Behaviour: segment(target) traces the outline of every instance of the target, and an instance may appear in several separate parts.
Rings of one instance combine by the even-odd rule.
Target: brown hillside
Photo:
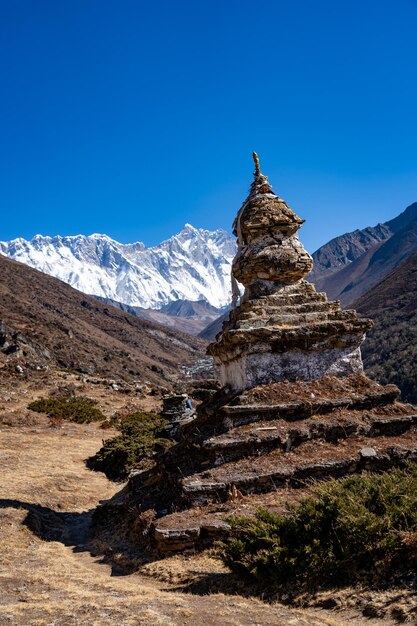
[[[179,366],[193,363],[205,354],[205,342],[199,339],[133,316],[112,306],[100,303],[95,298],[87,296],[54,278],[0,255],[0,363],[18,364],[27,369],[42,369],[49,367],[67,368],[76,371],[126,379],[133,377],[159,384],[164,384],[175,381],[179,373]]]
[[[220,316],[210,323],[200,332],[198,336],[205,340],[210,341],[214,341],[216,336],[222,329],[223,322],[229,319],[229,310],[227,312]]]
[[[413,402],[417,401],[417,254],[413,254],[388,276],[356,301],[353,305],[361,314],[374,320],[375,326],[367,335],[367,339],[362,347],[362,353],[366,370],[381,383],[396,383],[400,388],[404,399]]]
[[[197,336],[205,329],[207,325],[218,318],[220,310],[206,303],[207,312],[203,310],[200,312],[201,307],[200,302],[193,302],[185,300],[171,303],[179,309],[179,313],[175,311],[175,307],[166,306],[159,310],[151,309],[144,309],[140,307],[132,306],[109,299],[103,298],[99,296],[94,296],[94,298],[105,304],[110,304],[120,309],[133,315],[180,332]],[[206,339],[202,334],[201,338]]]

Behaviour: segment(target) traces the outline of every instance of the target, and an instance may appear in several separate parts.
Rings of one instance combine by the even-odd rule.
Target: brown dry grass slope
[[[103,304],[56,279],[0,255],[0,322],[4,322],[3,337],[6,332],[10,346],[6,348],[9,359],[28,367],[44,366],[65,368],[110,377],[143,379],[158,384],[169,384],[177,379],[180,365],[193,363],[204,355],[206,343],[201,340],[158,325],[131,315],[112,306]],[[2,340],[0,331],[0,352]]]

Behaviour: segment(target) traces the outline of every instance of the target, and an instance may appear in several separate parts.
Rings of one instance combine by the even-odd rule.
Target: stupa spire
[[[254,150],[252,154],[255,165],[255,174],[254,172],[255,177],[256,177],[261,174],[260,165],[258,154],[257,154]]]

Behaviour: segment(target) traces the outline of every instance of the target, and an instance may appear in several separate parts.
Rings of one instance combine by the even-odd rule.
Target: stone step
[[[263,494],[250,494],[237,500],[229,498],[227,502],[220,504],[211,504],[189,510],[172,513],[155,520],[151,525],[149,534],[152,538],[153,545],[159,553],[164,554],[181,551],[187,549],[201,549],[210,545],[215,541],[225,539],[230,531],[230,525],[227,519],[232,515],[254,517],[260,507],[266,508],[270,511],[277,514],[284,514],[288,511],[287,504],[297,504],[301,498],[309,496],[311,489],[283,489],[278,492]]]
[[[340,310],[335,310],[331,317],[331,319],[338,320],[352,320],[357,319],[357,314],[355,310],[349,309],[338,309]]]
[[[266,306],[273,305],[280,306],[288,304],[302,304],[307,302],[328,302],[327,295],[323,292],[319,293],[314,291],[307,294],[303,292],[292,292],[292,293],[263,296],[254,300],[250,300],[247,302],[256,302],[260,304],[265,303]]]
[[[340,310],[336,309],[332,310],[313,311],[301,313],[281,313],[278,308],[276,313],[269,310],[257,315],[249,314],[244,314],[240,316],[234,327],[236,329],[258,328],[267,327],[304,328],[306,325],[314,323],[322,323],[336,321],[348,321],[355,320],[357,317],[355,312],[351,310]]]
[[[287,352],[293,350],[299,350],[301,345],[303,350],[314,351],[321,351],[327,349],[332,349],[336,346],[340,349],[353,348],[358,346],[358,335],[365,332],[370,328],[371,322],[367,319],[351,317],[350,312],[344,312],[340,316],[337,312],[327,320],[321,321],[312,320],[307,324],[297,324],[296,329],[292,327],[266,326],[265,323],[256,328],[251,325],[243,329],[230,328],[224,333],[217,344],[211,345],[210,353],[213,354],[214,346],[217,352],[227,348],[230,352],[237,346],[256,344],[262,344],[271,346],[274,352]]]
[[[257,304],[250,302],[240,307],[240,312],[239,317],[244,319],[259,315],[263,316],[271,314],[297,314],[313,312],[327,312],[340,310],[340,306],[338,302],[332,302],[314,301],[312,302],[304,303],[300,304],[270,305],[269,306]]]
[[[336,443],[353,435],[360,435],[369,437],[390,436],[398,436],[417,426],[417,414],[407,415],[381,415],[368,413],[361,411],[346,411],[307,419],[295,426],[291,426],[287,421],[283,420],[262,421],[255,426],[251,424],[232,429],[225,433],[206,439],[202,444],[212,465],[217,466],[247,456],[256,456],[262,453],[267,453],[276,448],[280,448],[283,452],[288,452],[307,441],[316,440],[322,440],[332,443]]]
[[[353,437],[336,445],[320,441],[308,442],[293,451],[286,453],[281,450],[276,450],[256,458],[252,457],[241,459],[237,462],[228,463],[204,472],[187,477],[181,481],[183,502],[188,507],[199,506],[212,502],[226,502],[233,485],[244,494],[268,492],[288,486],[296,488],[304,485],[306,481],[338,477],[365,470],[382,471],[396,465],[400,465],[409,460],[417,461],[417,439],[413,430],[397,437],[380,437],[376,439],[364,437]]]
[[[293,327],[303,326],[306,324],[313,322],[326,322],[330,316],[327,312],[320,311],[318,312],[311,312],[295,314],[283,313],[272,314],[269,312],[263,317],[259,316],[253,317],[247,317],[241,318],[236,322],[235,327],[236,329],[240,329],[248,327],[259,327],[270,326],[274,327],[278,326]]]
[[[261,421],[281,419],[292,422],[305,419],[317,414],[323,415],[337,409],[348,408],[352,410],[357,409],[368,409],[393,403],[399,397],[399,389],[394,385],[388,385],[384,387],[365,394],[351,394],[334,399],[323,398],[319,399],[313,399],[309,402],[304,399],[297,401],[283,402],[275,404],[239,404],[240,401],[244,402],[246,398],[242,395],[235,400],[236,404],[223,406],[222,410],[226,415],[224,424],[227,429]]]
[[[224,519],[225,515],[212,513],[208,512],[204,514],[200,510],[192,511],[188,511],[168,515],[156,521],[151,525],[150,532],[156,549],[161,553],[175,552],[197,547],[201,548],[227,536],[230,530],[230,524]]]

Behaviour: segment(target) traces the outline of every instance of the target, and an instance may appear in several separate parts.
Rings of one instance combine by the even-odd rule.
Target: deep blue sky
[[[120,0],[12,0],[0,0],[1,97],[0,102],[0,240],[23,236],[103,232],[123,242],[140,240],[151,246],[178,231],[185,222],[211,229],[222,227],[228,230],[252,179],[251,151],[258,150],[263,170],[275,189],[306,222],[300,235],[310,252],[335,235],[391,218],[417,199],[417,0],[257,0],[164,1]]]

